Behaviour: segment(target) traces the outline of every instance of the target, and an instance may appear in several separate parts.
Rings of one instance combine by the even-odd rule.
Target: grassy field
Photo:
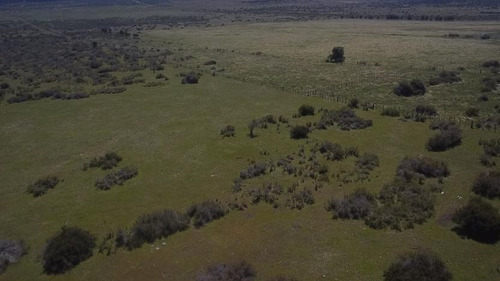
[[[150,88],[131,86],[125,94],[100,96],[74,101],[45,100],[18,104],[0,104],[0,180],[0,237],[12,239],[23,238],[30,247],[29,254],[0,276],[0,280],[191,280],[207,265],[245,259],[256,267],[259,281],[278,274],[289,274],[301,280],[381,280],[383,271],[398,254],[420,247],[430,248],[444,260],[456,280],[496,280],[500,263],[499,245],[486,245],[462,239],[452,232],[448,215],[467,201],[472,180],[481,170],[478,155],[482,152],[477,140],[499,136],[494,132],[465,129],[463,145],[446,152],[429,154],[423,145],[433,133],[425,123],[401,122],[394,118],[381,117],[377,111],[357,112],[361,117],[372,119],[375,125],[370,129],[348,132],[335,129],[312,132],[310,140],[328,140],[347,146],[357,146],[361,152],[376,153],[380,158],[380,165],[365,183],[340,184],[333,181],[315,193],[316,203],[299,211],[273,207],[263,203],[240,212],[234,211],[224,218],[198,230],[191,229],[135,251],[120,250],[112,256],[98,254],[60,277],[43,275],[40,259],[45,241],[66,224],[80,226],[101,237],[116,229],[130,226],[137,217],[147,212],[167,208],[183,211],[192,204],[208,199],[231,200],[231,183],[251,160],[262,161],[279,158],[297,151],[300,145],[307,145],[305,140],[290,140],[287,128],[277,129],[275,125],[257,131],[257,138],[249,139],[247,125],[250,120],[270,114],[287,116],[293,125],[317,121],[319,116],[296,119],[292,118],[301,104],[307,103],[320,108],[340,108],[341,104],[301,96],[250,83],[220,77],[203,76],[198,85],[182,85],[175,76],[180,69],[167,68],[166,73],[171,79],[167,85]],[[150,33],[151,39],[173,41],[180,45],[189,47],[198,60],[216,59],[236,76],[254,71],[264,77],[274,72],[273,60],[285,63],[284,79],[296,78],[305,81],[315,67],[329,69],[328,80],[334,82],[342,74],[334,75],[339,68],[356,69],[355,60],[372,58],[358,45],[371,35],[359,29],[360,34],[319,39],[320,29],[328,29],[329,22],[310,23],[312,29],[300,28],[300,24],[278,27],[270,25],[249,25],[238,28],[245,39],[232,41],[232,47],[243,53],[261,50],[266,54],[259,58],[260,68],[247,56],[235,68],[231,61],[213,51],[204,52],[202,48],[230,47],[226,40],[230,34],[236,35],[236,27]],[[405,155],[429,155],[450,164],[451,175],[444,183],[445,193],[437,196],[436,215],[425,224],[403,232],[372,230],[359,221],[334,221],[323,207],[332,196],[340,198],[361,185],[375,192],[392,179],[398,163]],[[116,151],[125,158],[119,167],[131,165],[139,168],[139,175],[125,184],[108,191],[98,191],[93,183],[106,172],[98,170],[82,171],[83,162],[109,151]],[[44,196],[35,198],[25,192],[27,186],[45,175],[56,175],[65,180]],[[350,60],[342,66],[322,65],[323,53],[331,48],[331,40],[345,44]],[[397,63],[397,52],[383,56],[381,77],[400,78],[413,73]],[[468,66],[491,57],[497,45],[491,42],[459,40],[467,46],[480,49],[477,58],[464,55]],[[409,54],[418,74],[422,76],[429,62],[420,62],[415,49]],[[429,36],[433,31],[419,31],[419,39],[446,45],[447,39]],[[271,180],[290,181],[282,176],[273,174],[250,181],[255,187]],[[222,139],[218,131],[227,124],[236,126],[236,137]],[[350,163],[329,162],[330,171],[337,172]],[[266,39],[257,44],[258,34],[259,27],[267,30]],[[384,78],[379,87],[385,91],[393,79]],[[295,27],[303,38],[299,41],[290,31]],[[148,82],[154,79],[154,73],[143,72]],[[431,62],[438,65],[447,58]],[[314,31],[308,38],[305,30]],[[277,79],[277,73],[267,79]],[[260,155],[265,149],[270,155]],[[200,43],[193,43],[197,36]]]
[[[338,20],[279,23],[260,23],[238,24],[205,28],[190,28],[148,31],[143,37],[149,44],[166,45],[175,50],[182,50],[183,55],[191,55],[195,58],[181,63],[191,67],[198,67],[208,60],[217,60],[217,69],[224,69],[223,74],[240,80],[298,91],[317,90],[346,98],[357,97],[364,101],[380,104],[412,107],[418,104],[433,104],[444,113],[462,114],[468,106],[478,106],[485,115],[493,112],[493,106],[500,103],[498,94],[488,94],[491,102],[485,103],[477,100],[481,96],[482,80],[490,74],[480,66],[483,62],[499,58],[500,44],[499,39],[479,40],[480,34],[491,34],[495,37],[499,35],[497,22],[427,22],[352,20]],[[417,78],[427,83],[442,70],[458,71],[463,79],[461,83],[429,87],[429,93],[423,97],[406,99],[395,96],[392,90],[400,80]],[[333,46],[345,46],[346,61],[341,65],[324,63]],[[451,33],[459,34],[461,38],[450,39],[443,36]],[[465,39],[466,34],[474,38]],[[261,55],[254,54],[261,51]]]

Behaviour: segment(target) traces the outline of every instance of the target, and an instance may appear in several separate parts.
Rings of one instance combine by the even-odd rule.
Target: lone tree
[[[334,47],[332,51],[332,54],[328,55],[327,60],[327,62],[336,63],[343,63],[345,59],[344,52],[344,47]]]

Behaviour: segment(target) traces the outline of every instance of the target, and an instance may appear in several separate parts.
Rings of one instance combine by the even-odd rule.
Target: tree
[[[444,264],[439,257],[432,253],[424,251],[406,254],[399,257],[396,261],[392,263],[388,269],[384,271],[384,281],[414,281],[418,280],[433,281],[445,281],[452,280],[452,276]]]
[[[331,54],[327,57],[327,62],[336,63],[343,63],[345,59],[344,52],[344,47],[334,47]]]
[[[499,210],[487,202],[478,197],[471,198],[467,205],[458,210],[452,217],[452,221],[458,225],[454,230],[458,234],[463,237],[467,237],[479,242],[493,244],[500,240],[500,219]]]

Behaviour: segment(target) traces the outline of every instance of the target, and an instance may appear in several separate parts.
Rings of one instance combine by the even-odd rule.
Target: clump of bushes
[[[293,139],[303,139],[308,138],[309,128],[306,126],[301,125],[297,125],[297,126],[292,127],[290,131],[290,137]]]
[[[328,160],[332,160],[336,161],[344,159],[346,156],[344,149],[342,149],[341,145],[336,143],[332,143],[328,141],[324,141],[319,147],[318,151],[324,155],[325,155],[326,159]]]
[[[181,82],[183,84],[197,84],[199,80],[199,74],[197,74],[193,72],[185,74],[181,74],[182,79]]]
[[[352,109],[359,108],[360,100],[356,98],[353,98],[349,100],[348,107]]]
[[[399,96],[409,97],[414,96],[424,95],[426,91],[425,85],[424,85],[422,81],[415,79],[410,82],[406,81],[401,81],[394,89],[394,93]]]
[[[443,178],[449,176],[450,172],[448,166],[445,162],[435,160],[431,158],[423,156],[411,157],[406,156],[400,163],[397,168],[396,175],[398,177],[409,181],[415,178],[425,177],[428,178]]]
[[[251,165],[245,170],[240,171],[240,178],[243,179],[249,179],[260,176],[266,174],[268,167],[269,166],[265,163],[256,163]]]
[[[399,115],[401,114],[399,109],[392,107],[387,107],[389,108],[384,108],[381,113],[382,116],[397,117],[401,116]]]
[[[282,186],[278,183],[265,183],[262,188],[258,189],[254,189],[249,192],[249,194],[251,198],[253,204],[257,204],[261,201],[271,204],[276,208],[279,207],[278,198],[278,196],[282,194],[283,190]]]
[[[492,170],[493,171],[488,171],[480,173],[478,177],[475,180],[472,187],[472,191],[477,194],[491,199],[496,198],[500,198],[500,171]]]
[[[432,116],[436,116],[437,115],[437,111],[435,107],[431,105],[418,105],[417,107],[416,105],[415,111],[417,114],[418,115]]]
[[[95,237],[87,231],[77,227],[63,227],[57,235],[49,239],[43,252],[43,258],[42,256],[44,272],[48,274],[61,274],[71,269],[92,256],[95,245]]]
[[[480,112],[479,108],[475,107],[468,107],[465,112],[465,115],[468,117],[475,117],[479,116],[479,110]]]
[[[493,244],[500,240],[500,219],[499,210],[487,202],[478,197],[475,197],[469,200],[468,204],[461,208],[452,216],[452,221],[458,225],[454,229],[455,232],[461,236],[469,238],[479,242]]]
[[[244,261],[228,264],[219,264],[213,265],[207,268],[205,272],[201,273],[197,276],[196,281],[253,281],[256,276],[256,271],[251,265]]]
[[[234,137],[235,135],[235,127],[231,125],[228,125],[226,126],[220,130],[220,135],[222,135],[224,139],[224,137]]]
[[[183,231],[189,228],[189,216],[167,209],[165,210],[146,214],[141,216],[136,220],[128,234],[122,231],[117,235],[116,242],[117,247],[125,246],[129,249],[137,248],[141,247],[144,243],[152,243],[158,239],[167,237],[178,232]]]
[[[500,65],[499,61],[495,60],[489,60],[491,61],[487,61],[482,64],[482,66],[486,68],[493,67],[497,68],[500,67]]]
[[[34,183],[28,186],[27,191],[27,192],[31,194],[35,197],[41,196],[47,193],[49,189],[53,189],[60,182],[59,178],[58,178],[54,176],[48,176],[46,177],[38,180]]]
[[[323,114],[320,120],[316,124],[316,129],[327,129],[327,127],[336,125],[342,130],[348,131],[352,129],[364,129],[372,126],[373,124],[372,120],[367,120],[357,117],[355,113],[352,109],[347,108],[343,108],[337,111],[335,110],[324,110]]]
[[[315,114],[315,108],[313,106],[304,104],[300,106],[298,110],[298,115],[301,116],[311,116]]]
[[[94,168],[99,167],[103,170],[108,170],[118,166],[118,163],[122,161],[122,157],[115,152],[109,152],[102,156],[98,157],[94,157],[90,162],[84,164],[83,170],[85,171],[89,168]]]
[[[198,204],[193,205],[188,209],[187,214],[192,219],[194,227],[199,228],[212,221],[221,218],[226,215],[228,211],[221,203],[214,201],[205,201]]]
[[[360,189],[355,190],[352,194],[347,195],[341,200],[331,200],[328,205],[327,208],[328,211],[333,211],[333,218],[350,219],[362,219],[370,215],[373,209],[377,207],[376,197],[370,193],[365,189]]]
[[[128,89],[125,87],[106,87],[104,88],[103,88],[96,90],[93,91],[92,94],[117,94],[125,92]]]
[[[500,83],[500,77],[494,78],[496,77],[487,77],[482,80],[483,84],[483,88],[480,90],[483,92],[490,92],[496,90],[498,87],[498,83]]]
[[[479,145],[482,145],[483,147],[484,153],[487,155],[497,157],[495,156],[500,156],[500,139],[492,139],[489,141],[480,141]]]
[[[4,240],[0,240],[0,275],[6,270],[9,265],[18,262],[21,257],[26,254],[28,250],[23,241]]]
[[[379,166],[379,160],[378,156],[373,154],[366,153],[357,159],[356,163],[356,167],[362,170],[372,171],[373,170],[377,167]]]
[[[459,82],[463,81],[462,80],[458,75],[458,73],[453,71],[443,71],[439,73],[439,75],[430,79],[429,84],[432,86],[442,84],[449,84]]]
[[[426,145],[427,150],[432,151],[444,151],[448,149],[452,148],[461,144],[462,138],[462,131],[459,126],[455,125],[449,125],[445,128],[440,128],[440,132],[429,139]]]
[[[305,189],[293,193],[291,199],[287,202],[287,206],[288,206],[292,209],[296,209],[301,210],[306,204],[310,205],[315,203],[315,200],[312,192],[310,189],[304,188]]]
[[[422,224],[434,214],[434,197],[429,188],[420,184],[415,180],[408,182],[402,179],[396,178],[393,182],[384,186],[378,197],[381,206],[377,208],[365,219],[365,223],[370,227],[376,229],[380,229],[389,228],[399,230],[413,228],[415,224]]]
[[[384,277],[384,281],[412,281],[417,280],[440,281],[447,281],[452,280],[452,276],[446,266],[438,256],[430,252],[420,250],[420,251],[403,255],[402,255],[385,270],[383,275]]]
[[[332,53],[328,55],[326,62],[335,63],[343,63],[345,60],[344,51],[344,47],[343,47],[337,46],[339,47],[335,47],[332,49]]]
[[[112,172],[108,174],[103,178],[99,180],[96,181],[95,185],[98,189],[103,190],[108,190],[112,188],[113,186],[118,185],[122,185],[128,180],[129,180],[138,175],[138,169],[133,167],[125,167],[125,168]]]

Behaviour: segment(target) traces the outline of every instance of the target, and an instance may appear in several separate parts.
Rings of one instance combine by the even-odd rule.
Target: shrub
[[[379,160],[378,156],[373,154],[366,153],[357,159],[356,164],[357,167],[362,170],[367,170],[372,171],[374,168],[379,166]]]
[[[482,145],[485,154],[491,156],[500,156],[500,139],[492,139],[489,141],[484,141],[480,142],[480,145]]]
[[[327,62],[336,63],[343,63],[345,60],[344,51],[344,47],[334,47],[332,50],[332,54],[328,55],[327,60]]]
[[[442,71],[439,75],[431,78],[429,82],[431,86],[448,83],[446,84],[454,83],[462,81],[463,80],[459,77],[457,72],[449,71]]]
[[[397,168],[397,172],[396,173],[397,177],[408,180],[414,179],[415,174],[421,175],[428,178],[438,178],[447,177],[450,173],[447,164],[441,161],[434,160],[431,158],[423,156],[421,157],[413,157],[411,158],[407,156],[400,163]]]
[[[477,194],[491,199],[496,198],[500,198],[500,171],[493,170],[495,171],[489,171],[480,173],[479,175],[475,180],[472,187],[472,191]]]
[[[490,92],[496,90],[498,87],[498,80],[493,77],[488,77],[483,79],[483,85],[482,92]]]
[[[254,119],[248,124],[249,133],[249,137],[252,138],[256,137],[256,136],[254,132],[256,128],[260,125],[260,122],[258,120]]]
[[[27,253],[27,249],[23,241],[4,240],[0,240],[0,275],[7,269],[8,265],[18,262],[21,257]]]
[[[178,232],[183,231],[189,228],[189,217],[183,214],[181,214],[172,210],[167,209],[165,210],[151,213],[140,216],[133,225],[129,234],[128,235],[124,232],[117,236],[117,247],[125,245],[130,249],[141,247],[144,243],[152,243],[158,239],[167,237]]]
[[[345,152],[342,148],[340,144],[334,143],[332,143],[328,141],[324,141],[320,146],[319,148],[319,152],[325,155],[326,159],[329,160],[341,160],[345,158],[346,156]]]
[[[493,244],[500,240],[500,219],[499,210],[487,202],[478,197],[471,198],[467,205],[459,209],[452,217],[452,221],[458,225],[454,230],[460,236],[469,238],[479,242]]]
[[[406,81],[403,81],[399,82],[398,86],[394,89],[394,93],[399,96],[409,97],[414,96],[420,95],[424,95],[426,91],[425,85],[419,80],[414,79],[410,82]]]
[[[125,87],[105,87],[107,88],[103,88],[93,91],[92,94],[117,94],[125,92],[128,89]]]
[[[0,84],[0,89],[8,89],[10,86],[8,83],[4,82]]]
[[[60,181],[57,177],[53,176],[48,176],[48,177],[37,180],[36,182],[28,186],[27,191],[27,192],[31,194],[35,197],[41,196],[47,193],[49,189],[53,189]]]
[[[448,149],[452,148],[461,144],[462,138],[462,130],[456,125],[451,125],[446,129],[441,129],[439,133],[429,139],[427,143],[426,148],[430,151],[444,151]]]
[[[456,126],[456,124],[454,122],[450,121],[444,121],[434,120],[429,126],[430,129],[433,130],[438,130],[436,129],[443,130],[448,130],[448,128],[452,126]]]
[[[218,264],[210,266],[206,271],[202,273],[197,276],[196,281],[253,281],[256,276],[256,273],[253,267],[245,261],[235,263],[227,264]]]
[[[309,128],[305,126],[299,125],[295,126],[290,130],[290,137],[293,139],[301,139],[308,138]]]
[[[429,188],[421,185],[415,180],[409,182],[398,178],[391,183],[384,186],[378,197],[381,206],[377,208],[365,219],[365,223],[370,227],[376,229],[392,228],[398,230],[413,228],[415,224],[422,224],[434,214],[434,199]]]
[[[118,185],[122,185],[128,180],[138,175],[138,171],[137,168],[131,167],[125,167],[125,168],[112,172],[108,174],[103,178],[99,180],[96,181],[95,185],[98,189],[103,190],[108,190],[112,188],[113,186]]]
[[[299,281],[295,278],[286,276],[277,276],[275,277],[274,277],[268,280],[269,281]]]
[[[120,156],[115,152],[109,152],[102,156],[98,157],[94,157],[90,162],[86,163],[84,163],[84,167],[83,169],[84,171],[88,169],[89,168],[99,167],[103,170],[113,169],[111,168],[117,167],[118,163],[122,161],[122,157]]]
[[[306,204],[310,205],[315,203],[315,200],[313,196],[312,191],[306,188],[303,189],[303,190],[296,192],[293,193],[292,196],[287,205],[291,208],[301,210],[305,205]]]
[[[221,129],[220,134],[221,135],[224,137],[234,137],[235,135],[235,127],[231,125],[228,125]]]
[[[375,197],[371,194],[365,189],[360,188],[355,191],[351,194],[345,196],[343,200],[334,200],[330,201],[328,208],[329,210],[333,211],[334,215],[333,214],[334,219],[338,218],[347,219],[362,219],[370,215],[373,209],[376,208],[377,204]]]
[[[193,72],[186,74],[181,74],[182,78],[181,83],[184,84],[197,84],[199,80],[199,75]]]
[[[475,107],[470,107],[466,109],[465,114],[468,117],[475,117],[479,116],[479,108]]]
[[[500,67],[500,65],[499,61],[495,60],[490,60],[492,61],[487,61],[482,64],[482,66],[486,68],[489,67]]]
[[[214,201],[206,201],[201,203],[193,205],[188,209],[187,214],[191,219],[192,217],[194,227],[199,228],[212,221],[223,217],[227,214],[228,210],[224,206],[218,202]]]
[[[382,116],[399,117],[400,115],[400,110],[396,108],[392,107],[388,107],[390,108],[384,108],[381,113]]]
[[[337,124],[340,129],[348,131],[352,129],[364,129],[373,125],[372,120],[367,120],[357,117],[355,113],[352,109],[347,108],[343,108],[337,111],[333,110],[325,110],[321,118],[316,125],[316,129],[325,129],[330,126]]]
[[[415,112],[420,115],[433,116],[437,115],[437,111],[435,107],[431,105],[419,105],[415,107]]]
[[[77,227],[63,227],[59,234],[49,239],[43,252],[43,262],[44,272],[48,274],[58,274],[63,273],[71,269],[80,263],[86,260],[92,256],[95,245],[95,237],[87,231]]]
[[[214,60],[210,60],[206,62],[203,64],[206,66],[216,65],[218,63]]]
[[[243,179],[248,179],[260,176],[266,174],[268,168],[266,163],[256,163],[251,165],[245,170],[240,171],[240,178]]]
[[[356,98],[353,98],[349,100],[348,107],[352,109],[357,108],[359,108],[360,100]]]
[[[28,101],[33,99],[33,96],[30,94],[17,94],[13,97],[11,97],[6,101],[10,104],[15,103],[20,103]]]
[[[300,106],[298,110],[299,116],[311,116],[315,114],[315,108],[313,106],[304,104]]]
[[[440,258],[434,254],[429,252],[420,251],[419,252],[402,255],[385,270],[383,275],[385,281],[414,281],[418,280],[435,281],[447,281],[452,280],[452,276]]]

